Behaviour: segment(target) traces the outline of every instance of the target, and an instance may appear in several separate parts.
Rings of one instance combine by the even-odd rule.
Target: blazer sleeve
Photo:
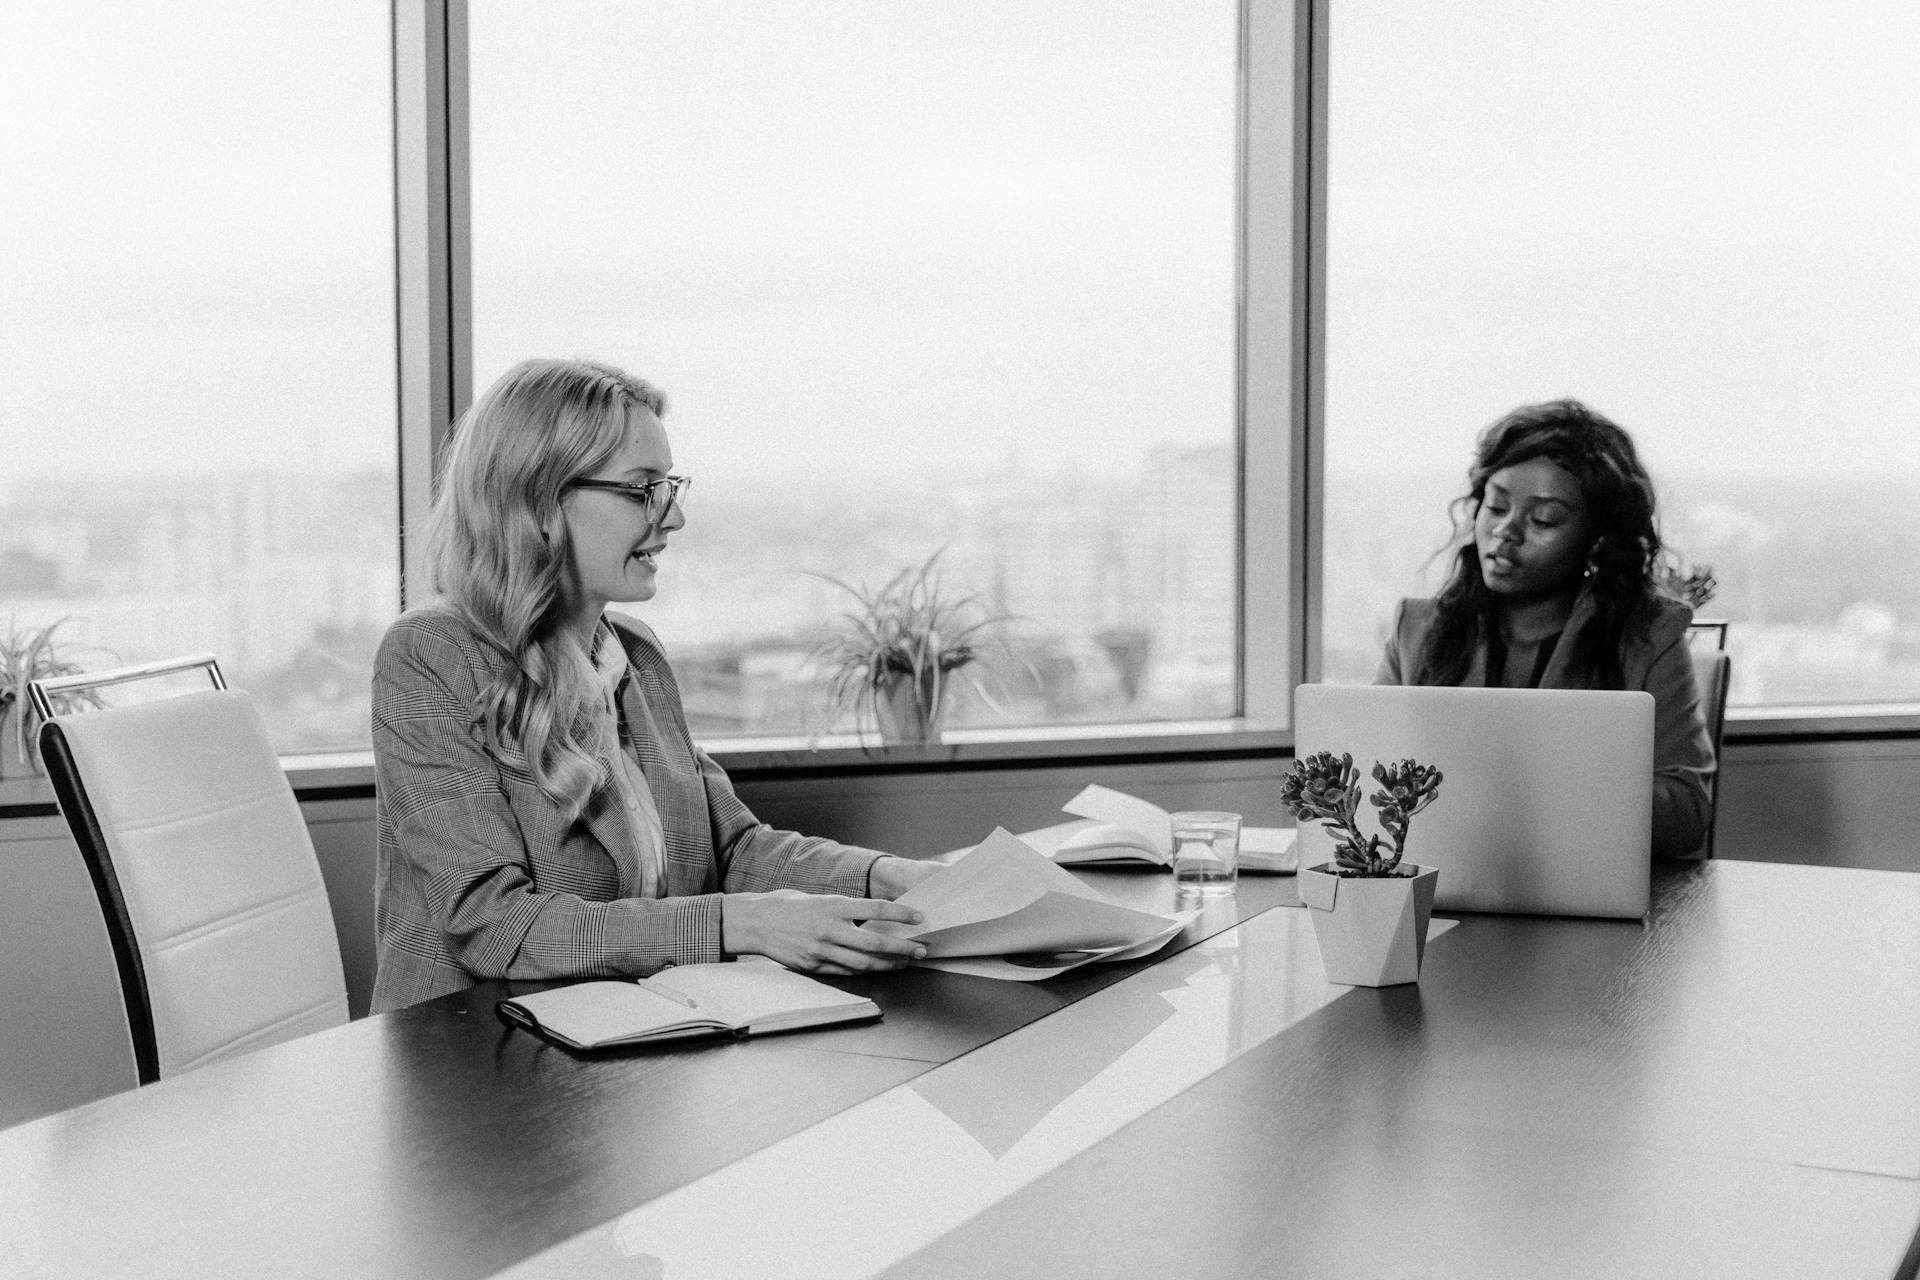
[[[1708,788],[1716,766],[1684,633],[1663,645],[1656,653],[1648,670],[1646,688],[1655,698],[1654,786],[1652,810],[1652,854],[1666,857],[1695,857],[1704,843],[1712,811]]]
[[[725,770],[702,749],[694,748],[706,790],[713,831],[713,844],[725,892],[760,892],[782,888],[859,897],[869,896],[869,873],[880,852],[777,829],[759,821],[735,793]]]
[[[677,898],[598,901],[536,882],[531,842],[540,842],[548,880],[565,880],[565,859],[553,860],[566,836],[555,810],[552,830],[523,830],[507,795],[505,766],[483,745],[476,727],[478,681],[457,644],[428,628],[403,626],[391,631],[375,665],[373,722],[377,781],[393,832],[396,866],[383,886],[394,921],[383,939],[383,964],[392,945],[417,954],[437,945],[451,961],[474,978],[538,979],[651,973],[668,964],[720,960],[720,898],[713,894]]]

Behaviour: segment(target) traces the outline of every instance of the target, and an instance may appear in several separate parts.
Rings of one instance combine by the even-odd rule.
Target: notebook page
[[[515,1001],[552,1034],[582,1045],[593,1045],[709,1021],[703,1014],[630,981],[593,981],[519,997]]]
[[[852,1017],[876,1010],[869,999],[840,990],[768,961],[742,960],[738,962],[673,966],[642,982],[685,996],[695,1002],[697,1015],[711,1017],[737,1028],[780,1023],[818,1011],[841,1011]]]

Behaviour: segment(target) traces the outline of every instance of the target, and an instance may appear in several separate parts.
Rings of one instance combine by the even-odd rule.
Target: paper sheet
[[[924,920],[914,927],[893,922],[870,922],[866,927],[924,943],[930,955],[918,963],[1028,981],[1099,959],[1129,958],[1166,943],[1192,916],[1146,913],[1113,903],[1006,831],[998,828],[985,841],[960,857],[944,871],[921,882],[898,900],[921,911]],[[965,966],[943,962],[969,960]]]
[[[1038,981],[1089,963],[1122,961],[1148,955],[1164,946],[1201,912],[1201,908],[1193,908],[1168,917],[1167,928],[1132,946],[1053,952],[1034,952],[1003,956],[974,956],[924,960],[917,963],[925,967],[1004,980]]]

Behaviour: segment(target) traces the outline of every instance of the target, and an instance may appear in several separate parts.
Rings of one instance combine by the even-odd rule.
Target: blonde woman
[[[603,613],[608,604],[650,600],[671,534],[683,526],[687,478],[674,476],[659,390],[615,368],[582,361],[530,360],[505,373],[457,423],[432,514],[428,556],[437,602],[405,613],[386,634],[375,665],[373,711],[378,824],[376,1013],[490,980],[648,974],[668,965],[759,953],[803,971],[847,973],[899,967],[921,953],[916,945],[858,927],[864,920],[919,920],[892,900],[938,867],[766,827],[744,807],[721,768],[691,740],[672,672],[648,627]]]

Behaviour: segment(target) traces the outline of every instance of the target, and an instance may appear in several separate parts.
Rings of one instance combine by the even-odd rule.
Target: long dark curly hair
[[[1574,399],[1519,406],[1481,432],[1468,476],[1469,491],[1452,503],[1454,559],[1446,584],[1435,600],[1435,615],[1412,671],[1413,684],[1457,685],[1467,676],[1475,651],[1496,625],[1496,598],[1484,582],[1472,530],[1491,474],[1542,457],[1565,469],[1577,482],[1596,535],[1587,560],[1586,585],[1596,604],[1595,624],[1583,630],[1578,661],[1610,688],[1622,685],[1620,646],[1623,635],[1649,625],[1657,608],[1665,551],[1657,528],[1654,487],[1629,435],[1615,423]]]

